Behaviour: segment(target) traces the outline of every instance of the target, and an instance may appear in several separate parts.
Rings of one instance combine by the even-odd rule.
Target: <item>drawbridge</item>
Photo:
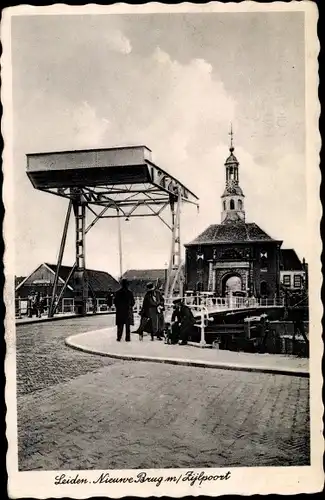
[[[75,314],[86,315],[88,295],[93,293],[88,283],[85,256],[85,236],[99,220],[108,218],[127,219],[138,217],[155,217],[161,220],[163,224],[169,228],[171,236],[171,249],[165,289],[165,296],[168,301],[176,290],[182,296],[184,279],[181,258],[181,209],[183,203],[189,203],[198,207],[198,197],[178,180],[152,162],[152,151],[142,144],[141,146],[27,154],[27,174],[34,188],[67,199],[68,205],[60,246],[49,311],[49,317],[53,316],[70,280],[73,280],[75,297]],[[75,262],[63,285],[58,289],[59,273],[62,262],[72,211],[75,219]],[[86,212],[91,213],[92,221],[86,226]]]

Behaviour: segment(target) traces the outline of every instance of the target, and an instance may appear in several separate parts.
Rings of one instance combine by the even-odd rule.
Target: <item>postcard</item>
[[[10,498],[164,496],[287,494],[319,492],[323,489],[322,360],[321,243],[319,228],[321,216],[319,155],[321,140],[319,131],[317,7],[314,2],[252,2],[165,5],[161,3],[70,6],[62,3],[43,7],[25,5],[4,9],[1,26],[3,170],[5,307],[8,494]]]

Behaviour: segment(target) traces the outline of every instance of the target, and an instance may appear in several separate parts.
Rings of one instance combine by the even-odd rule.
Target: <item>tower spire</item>
[[[232,121],[230,124],[230,133],[229,131],[230,139],[230,147],[229,149],[231,153],[234,151],[233,142],[233,134]]]

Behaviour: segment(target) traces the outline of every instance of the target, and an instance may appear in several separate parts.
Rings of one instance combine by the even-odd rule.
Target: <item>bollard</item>
[[[206,345],[205,336],[205,310],[204,306],[201,306],[201,318],[200,329],[201,333],[200,346],[204,346]]]

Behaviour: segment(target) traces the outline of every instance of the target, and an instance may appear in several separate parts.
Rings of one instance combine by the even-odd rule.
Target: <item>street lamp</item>
[[[118,232],[118,236],[119,256],[119,267],[120,279],[122,278],[123,272],[123,263],[122,244],[122,232],[121,227],[120,212],[118,208],[117,210],[117,214]]]

